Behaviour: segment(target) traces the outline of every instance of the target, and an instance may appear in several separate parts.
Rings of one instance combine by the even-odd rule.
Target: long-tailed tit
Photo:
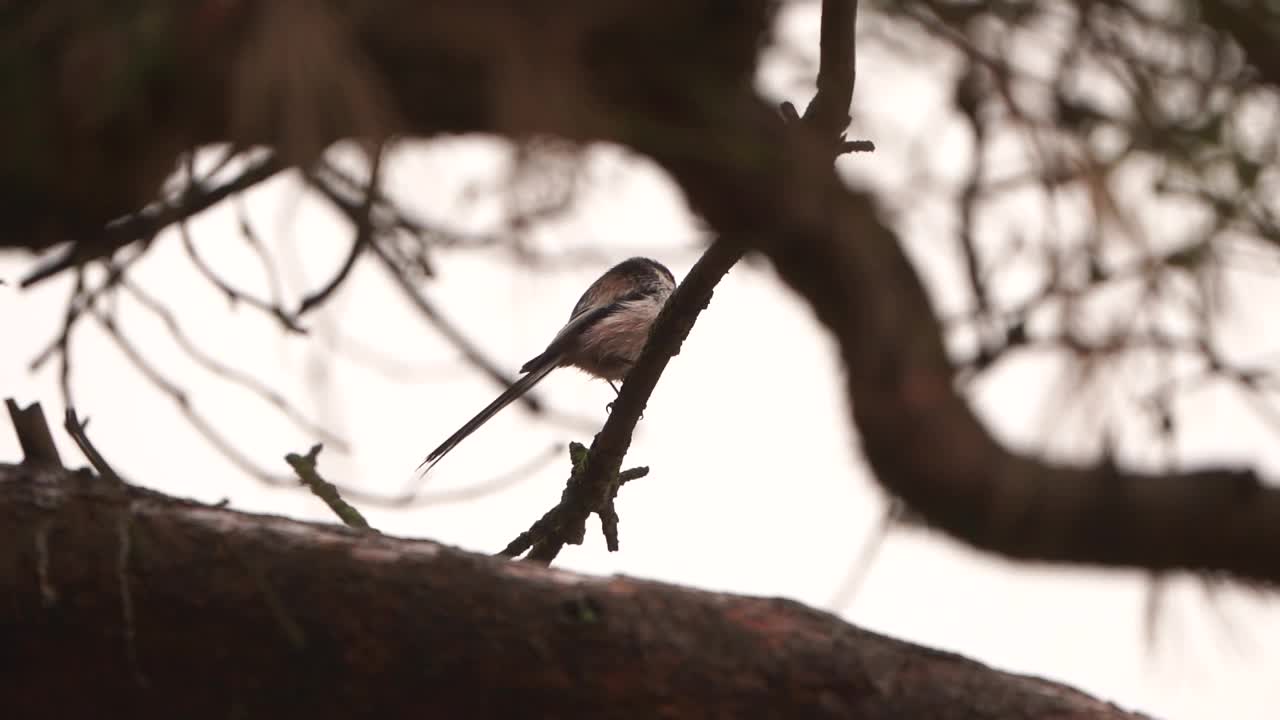
[[[426,473],[450,451],[505,407],[526,393],[557,367],[572,366],[610,382],[622,380],[633,366],[647,341],[652,324],[675,287],[674,277],[666,267],[652,259],[637,257],[619,263],[598,278],[583,294],[573,309],[569,320],[551,341],[545,350],[522,366],[520,372],[526,374],[431,452],[419,467],[427,466]]]

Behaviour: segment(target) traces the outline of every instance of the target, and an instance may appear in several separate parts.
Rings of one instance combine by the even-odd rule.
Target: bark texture
[[[227,718],[232,717],[732,717],[1045,719],[1137,717],[1058,684],[994,671],[975,662],[870,633],[793,602],[709,593],[627,578],[591,578],[544,567],[471,554],[443,546],[201,505],[111,483],[89,473],[0,465],[0,576],[5,596],[0,604],[0,690],[7,717]]]

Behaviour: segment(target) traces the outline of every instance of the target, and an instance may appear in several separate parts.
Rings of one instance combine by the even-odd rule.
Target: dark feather
[[[427,472],[450,451],[505,407],[523,395],[549,374],[557,366],[559,358],[554,356],[544,357],[540,357],[544,362],[515,382],[497,398],[429,454],[419,466],[420,471],[425,464]]]

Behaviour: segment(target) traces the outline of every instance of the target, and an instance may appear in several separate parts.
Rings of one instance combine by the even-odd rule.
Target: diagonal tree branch
[[[370,165],[370,174],[363,203],[350,219],[355,225],[355,234],[350,251],[336,274],[323,286],[305,297],[300,303],[296,315],[301,316],[310,310],[322,304],[344,283],[370,241],[376,229],[373,216],[375,201],[380,191],[380,172],[384,156],[390,150],[381,142],[373,150]]]
[[[977,546],[1015,558],[1142,567],[1159,570],[1216,568],[1248,577],[1280,579],[1273,550],[1280,547],[1280,491],[1263,487],[1254,473],[1221,467],[1164,476],[1125,471],[1106,463],[1091,467],[1062,465],[1010,451],[995,440],[953,385],[954,373],[941,342],[941,330],[920,281],[892,232],[879,220],[870,197],[841,190],[829,193],[832,223],[820,231],[796,232],[787,247],[775,244],[766,249],[784,279],[808,299],[839,339],[849,374],[849,390],[864,451],[880,483],[920,512],[927,522]],[[828,188],[838,187],[835,177],[827,177]]]
[[[610,508],[620,482],[621,463],[629,447],[635,427],[661,375],[671,358],[678,353],[697,317],[709,302],[715,286],[742,255],[741,249],[723,241],[716,241],[698,261],[674,292],[656,321],[647,345],[623,384],[609,417],[593,442],[582,470],[573,474],[559,504],[529,530],[533,546],[529,558],[544,563],[550,563],[567,541],[580,542],[587,516]],[[503,554],[515,554],[511,545]],[[616,536],[609,543],[616,544]]]
[[[551,563],[566,542],[580,543],[585,533],[585,522],[592,512],[600,514],[609,550],[618,550],[617,517],[613,502],[618,489],[622,462],[630,446],[635,427],[670,358],[677,354],[700,312],[706,307],[718,282],[741,257],[749,240],[745,238],[719,238],[707,251],[676,290],[655,323],[646,348],[625,381],[608,419],[594,440],[581,470],[575,467],[559,504],[542,517],[522,538],[532,534],[535,541],[527,557],[536,562]],[[802,121],[797,121],[794,108],[787,104],[782,109],[788,127],[805,127],[811,132],[841,141],[826,157],[829,164],[844,150],[842,130],[848,125],[854,78],[856,0],[823,0],[822,47],[817,94],[811,102]],[[512,554],[519,545],[513,543],[501,554]]]

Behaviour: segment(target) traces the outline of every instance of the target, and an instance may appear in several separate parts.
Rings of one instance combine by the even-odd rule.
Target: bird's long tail
[[[424,475],[448,453],[505,407],[522,396],[548,375],[559,364],[560,356],[556,355],[551,357],[540,357],[541,362],[531,369],[499,396],[429,454],[419,467],[420,475]]]

